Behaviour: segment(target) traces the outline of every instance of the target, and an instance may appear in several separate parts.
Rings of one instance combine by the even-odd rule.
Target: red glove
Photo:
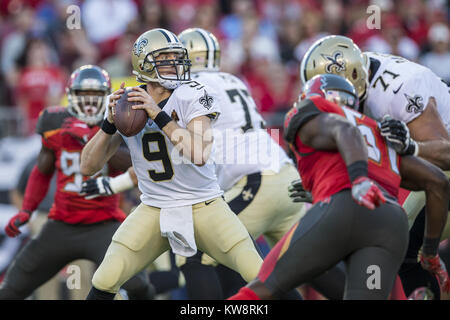
[[[420,262],[423,268],[427,270],[438,277],[440,287],[443,292],[448,293],[450,292],[450,282],[449,277],[444,264],[442,260],[440,259],[439,255],[433,256],[425,256],[420,253]]]
[[[355,179],[352,183],[352,196],[355,201],[360,205],[364,206],[372,210],[382,204],[386,202],[386,200],[383,194],[379,188],[372,180],[364,176],[362,176]]]
[[[17,214],[11,218],[8,224],[5,228],[5,230],[6,234],[10,237],[14,237],[18,236],[21,232],[18,228],[28,222],[30,218],[30,213],[27,212],[23,210],[22,210]]]

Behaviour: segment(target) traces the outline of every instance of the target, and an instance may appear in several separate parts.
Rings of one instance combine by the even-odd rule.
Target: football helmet
[[[94,65],[85,65],[72,72],[66,90],[68,101],[68,111],[77,118],[90,126],[92,126],[100,122],[103,118],[106,107],[107,97],[111,92],[111,82],[108,73],[103,69]]]
[[[217,38],[210,32],[200,28],[188,28],[178,35],[180,40],[187,49],[191,63],[191,72],[206,71],[219,71],[220,65],[220,47]]]
[[[359,99],[362,100],[365,98],[369,84],[368,80],[369,60],[365,54],[364,56],[358,46],[348,37],[336,35],[330,35],[322,38],[316,41],[308,50],[303,57],[300,68],[300,75],[303,85],[314,76],[318,74],[336,74],[344,77],[350,81],[354,86],[358,94]]]
[[[350,81],[340,76],[332,74],[321,74],[313,77],[313,78],[306,82],[302,93],[299,100],[307,99],[313,96],[321,96],[327,100],[337,104],[340,106],[346,106],[351,108],[357,110],[359,106],[359,101],[356,90]]]
[[[144,83],[153,82],[157,82],[164,87],[168,89],[174,89],[180,85],[184,81],[190,81],[190,62],[187,51],[176,35],[166,29],[159,28],[148,31],[140,35],[133,45],[132,56],[133,74],[136,75],[136,80]],[[174,54],[174,58],[168,59],[163,59],[157,58],[162,54]]]

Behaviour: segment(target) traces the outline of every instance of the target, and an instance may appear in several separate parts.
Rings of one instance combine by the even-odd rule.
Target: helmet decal
[[[346,64],[343,58],[343,53],[340,51],[336,51],[331,55],[321,54],[321,55],[324,59],[329,61],[325,67],[325,71],[328,73],[338,73],[346,70],[345,65],[346,67]]]
[[[141,38],[139,41],[134,44],[133,49],[133,53],[137,56],[139,56],[142,52],[144,48],[148,43],[148,40],[145,38]]]

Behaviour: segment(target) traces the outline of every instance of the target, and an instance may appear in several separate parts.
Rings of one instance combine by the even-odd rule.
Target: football
[[[141,102],[128,102],[128,94],[129,90],[125,90],[121,97],[117,102],[115,108],[114,123],[119,132],[128,137],[133,136],[139,133],[145,126],[149,119],[147,114],[145,110],[136,110],[132,109],[132,105],[141,104]]]

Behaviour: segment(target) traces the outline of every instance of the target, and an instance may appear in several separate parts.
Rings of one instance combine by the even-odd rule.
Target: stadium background
[[[100,65],[111,74],[114,90],[124,80],[128,86],[136,83],[131,74],[131,48],[134,41],[144,31],[157,27],[167,28],[177,34],[188,27],[200,27],[212,32],[218,37],[222,51],[221,70],[237,75],[247,83],[259,109],[270,128],[280,128],[285,114],[297,97],[301,89],[298,73],[300,62],[308,47],[317,39],[328,34],[342,34],[350,37],[365,51],[375,51],[400,55],[429,67],[448,84],[450,83],[450,33],[449,28],[450,2],[446,0],[354,0],[143,0],[1,0],[0,5],[0,247],[0,275],[4,272],[12,257],[29,234],[25,233],[20,239],[7,239],[2,229],[21,202],[16,190],[23,170],[36,156],[40,148],[40,138],[33,133],[37,117],[42,109],[52,105],[66,105],[65,88],[68,76],[75,68],[88,63]],[[367,22],[373,12],[367,12],[369,5],[376,5],[380,10],[380,29],[368,29]],[[132,192],[123,196],[123,206],[128,212],[136,202],[137,194]],[[31,233],[36,233],[41,222],[36,221],[30,225]],[[62,271],[60,282],[67,276]],[[58,298],[65,298],[62,292]]]

